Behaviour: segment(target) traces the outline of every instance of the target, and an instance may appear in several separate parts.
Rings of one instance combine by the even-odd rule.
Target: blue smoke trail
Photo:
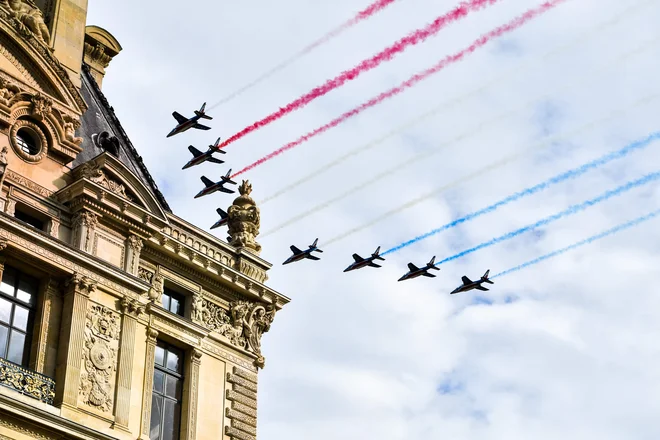
[[[521,228],[490,240],[472,248],[461,252],[436,263],[435,266],[439,266],[443,263],[457,259],[478,250],[515,237],[533,229],[543,226],[567,216],[577,213],[617,195],[651,182],[656,181],[660,179],[660,172],[654,172],[636,180],[629,182],[614,189],[606,192],[594,198],[577,205],[573,205],[561,212],[545,218],[533,224]]]
[[[384,256],[427,238],[440,232],[451,228],[482,215],[495,210],[500,207],[524,197],[543,190],[554,184],[559,183],[571,178],[575,178],[589,171],[611,162],[611,161],[625,157],[632,152],[638,150],[643,149],[655,140],[660,139],[660,132],[654,132],[646,137],[631,143],[619,150],[608,154],[574,169],[562,173],[534,186],[513,194],[492,205],[453,221],[443,226],[416,237],[390,249],[380,254]]]
[[[520,270],[524,268],[538,263],[550,258],[557,256],[574,249],[614,234],[621,231],[632,227],[656,217],[660,214],[660,209],[625,223],[621,224],[603,232],[561,249],[552,252],[522,264],[499,273],[489,278],[492,279]]]

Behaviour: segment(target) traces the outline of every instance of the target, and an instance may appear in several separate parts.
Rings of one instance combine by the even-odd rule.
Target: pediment
[[[87,162],[80,165],[73,170],[74,180],[85,179],[97,185],[111,195],[140,208],[153,217],[167,222],[166,214],[153,194],[138,177],[117,158],[108,152],[104,152]]]
[[[74,86],[65,70],[53,55],[50,49],[44,44],[38,41],[28,32],[19,33],[16,28],[17,24],[15,18],[2,16],[4,11],[0,10],[0,76],[6,81],[32,94],[40,93],[48,96],[56,101],[55,105],[63,113],[75,113],[77,117],[86,110],[87,106],[82,97],[79,90]]]

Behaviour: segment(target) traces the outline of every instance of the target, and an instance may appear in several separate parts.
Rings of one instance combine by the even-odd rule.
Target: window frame
[[[163,291],[161,298],[161,306],[168,312],[174,315],[184,318],[186,317],[186,305],[187,295],[184,294],[165,285],[164,284]],[[173,312],[170,307],[172,298],[176,299],[180,305],[180,313]],[[169,305],[166,307],[164,304],[164,297],[166,296],[170,298]]]
[[[173,432],[173,440],[180,440],[184,419],[185,381],[187,352],[183,349],[168,343],[160,339],[157,339],[154,353],[153,372],[153,378],[151,394],[151,410],[149,426],[149,436],[154,428],[153,424],[155,411],[153,405],[156,398],[162,402],[160,414],[160,419],[158,427],[158,440],[163,440],[163,435],[165,411],[164,410],[166,401],[171,401],[178,405],[178,430]],[[168,375],[174,378],[178,381],[179,387],[179,399],[167,395],[167,379]],[[178,354],[179,358],[180,371],[175,371],[167,367],[168,355],[169,351]],[[158,371],[163,374],[162,391],[156,391],[156,375]],[[163,366],[157,363],[156,353],[159,347],[164,349]]]
[[[41,280],[38,278],[14,266],[5,264],[2,273],[0,282],[4,281],[8,270],[13,271],[15,275],[15,279],[13,287],[14,291],[13,296],[0,291],[0,298],[7,300],[12,306],[9,324],[1,323],[10,330],[7,335],[7,345],[4,350],[8,353],[11,336],[14,331],[24,334],[25,338],[23,348],[22,358],[20,363],[12,361],[5,357],[5,353],[0,353],[0,358],[6,361],[20,366],[24,368],[29,369],[31,353],[31,348],[35,331],[34,327],[36,318],[38,296],[39,298]],[[27,278],[33,281],[35,290],[31,294],[31,298],[30,303],[25,303],[16,296],[19,285],[23,278]],[[20,306],[28,310],[28,315],[25,330],[15,327],[14,322],[16,306]]]

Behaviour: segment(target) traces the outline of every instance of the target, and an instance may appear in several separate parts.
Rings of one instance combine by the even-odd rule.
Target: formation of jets
[[[210,130],[210,127],[197,123],[201,119],[211,120],[213,118],[205,114],[206,102],[199,109],[194,111],[195,115],[189,118],[184,117],[176,111],[172,113],[177,122],[176,126],[167,136],[168,138],[193,128],[203,130]],[[220,138],[218,138],[214,144],[209,146],[206,152],[200,151],[191,145],[187,148],[194,157],[181,168],[186,169],[206,162],[220,164],[225,162],[213,156],[214,153],[226,154],[227,153],[219,148]],[[201,179],[205,186],[194,198],[199,198],[218,191],[230,194],[236,192],[223,185],[228,184],[237,185],[230,177],[231,169],[219,181],[215,182],[202,175]],[[428,270],[441,270],[435,264],[435,255],[424,267],[417,267],[413,262],[408,263],[408,271],[397,281],[403,281],[423,276],[432,278],[437,277]],[[313,260],[321,259],[311,253],[315,252],[322,253],[323,251],[318,248],[318,237],[312,244],[304,251],[292,244],[290,248],[293,254],[282,263],[284,265],[306,259]],[[378,268],[382,267],[373,261],[378,260],[386,260],[379,255],[380,245],[369,257],[364,258],[356,253],[352,255],[354,262],[347,267],[344,272],[357,270],[368,266]],[[462,284],[450,293],[454,294],[475,289],[483,291],[490,290],[482,286],[483,283],[495,284],[488,278],[489,270],[478,280],[473,282],[466,276],[462,277]],[[214,229],[226,225],[228,220],[228,214],[219,208],[215,210],[221,218],[210,229]]]
[[[205,119],[210,120],[214,118],[205,114],[206,103],[203,103],[200,109],[194,111],[195,115],[189,118],[184,117],[176,111],[172,113],[177,122],[176,126],[167,136],[168,138],[177,134],[182,133],[192,128],[203,130],[210,130],[210,127],[197,123],[201,119]],[[182,169],[187,169],[205,162],[220,164],[224,163],[224,161],[213,156],[215,153],[226,154],[220,147],[220,142],[221,138],[219,137],[214,144],[209,146],[206,152],[202,152],[191,145],[187,148],[194,157],[184,165]],[[194,198],[199,198],[211,194],[215,192],[234,193],[235,191],[224,186],[226,184],[237,184],[230,178],[231,168],[219,181],[214,182],[205,176],[201,176],[201,179],[204,184],[204,188],[197,193]],[[227,224],[228,216],[226,212],[219,208],[215,211],[220,215],[220,219],[210,228],[213,229]]]
[[[423,276],[433,278],[437,276],[427,271],[432,270],[441,270],[435,264],[435,256],[433,256],[429,262],[423,267],[418,267],[411,262],[407,264],[409,271],[402,276],[398,281],[403,281]],[[303,251],[291,244],[290,248],[293,254],[283,262],[283,265],[306,259],[315,260],[320,260],[320,258],[312,255],[312,252],[324,252],[318,246],[318,238],[316,238],[312,244],[308,246],[307,250]],[[383,267],[373,262],[376,260],[380,260],[384,261],[385,259],[379,255],[380,249],[379,245],[369,258],[364,258],[356,253],[352,255],[354,262],[347,267],[343,272],[347,272],[363,268],[368,266],[378,268]],[[454,294],[464,292],[474,289],[485,291],[490,290],[482,286],[483,283],[495,284],[488,277],[490,271],[488,269],[483,276],[477,281],[472,281],[466,276],[462,277],[463,284],[449,293]]]

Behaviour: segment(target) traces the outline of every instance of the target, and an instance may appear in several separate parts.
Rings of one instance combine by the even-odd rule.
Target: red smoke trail
[[[382,93],[357,107],[345,113],[328,123],[302,136],[295,141],[291,142],[258,160],[252,164],[237,172],[232,177],[237,176],[256,167],[280,154],[301,144],[315,136],[335,127],[350,118],[404,91],[443,69],[449,65],[461,60],[465,56],[470,54],[486,44],[491,40],[514,30],[566,0],[550,0],[538,7],[527,11],[507,24],[499,27],[482,36],[466,48],[452,55],[448,56],[432,67],[415,75],[398,86]]]
[[[315,48],[328,41],[349,28],[370,17],[388,6],[396,0],[378,0],[357,14],[357,15],[315,42],[303,49],[299,54],[300,55],[306,54]]]
[[[471,12],[478,10],[490,4],[497,2],[499,0],[471,0],[461,4],[448,13],[441,16],[425,27],[417,30],[385,49],[351,69],[344,72],[320,86],[313,89],[309,92],[268,116],[243,129],[223,142],[220,146],[221,148],[266,125],[279,119],[285,115],[303,107],[315,99],[322,96],[347,82],[356,78],[361,74],[374,68],[383,62],[391,60],[395,55],[402,52],[410,46],[417,44],[434,35],[447,25],[466,16]]]

